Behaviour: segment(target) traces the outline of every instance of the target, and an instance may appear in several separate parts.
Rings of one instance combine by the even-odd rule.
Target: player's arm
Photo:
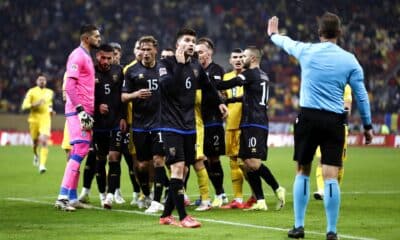
[[[32,92],[30,88],[26,94],[26,95],[23,101],[21,108],[23,110],[29,110],[32,106]]]
[[[232,88],[238,86],[242,86],[248,84],[254,79],[253,72],[250,70],[246,70],[230,80],[220,81],[216,83],[216,86],[218,90],[223,90]]]
[[[243,96],[239,96],[241,97],[236,97],[228,98],[225,100],[225,104],[229,104],[233,103],[242,102],[243,100]]]
[[[100,80],[97,84],[96,82],[95,91],[95,112],[97,113],[104,114],[102,115],[108,114],[109,110],[109,105],[108,103],[111,97],[106,95],[106,90],[109,94],[110,90],[110,86],[102,81]],[[107,88],[106,89],[106,84],[107,86]]]
[[[159,80],[160,84],[167,88],[168,88],[180,85],[183,81],[185,84],[186,78],[183,73],[184,63],[175,62],[175,58],[173,57],[167,57],[167,58],[160,60],[159,65],[160,63],[159,72]]]
[[[152,94],[150,89],[140,89],[136,91],[134,91],[135,87],[135,79],[130,77],[130,72],[129,69],[125,75],[124,80],[122,86],[122,90],[121,99],[124,104],[137,98],[142,99],[144,99],[149,98]]]
[[[67,71],[66,69],[67,75],[65,85],[65,89],[66,93],[72,105],[74,106],[79,119],[80,120],[81,128],[85,130],[90,130],[93,126],[94,121],[92,117],[87,113],[82,105],[81,106],[80,100],[76,92],[77,84],[80,74],[82,64],[81,59],[75,56],[71,56],[67,64]]]
[[[51,97],[49,101],[49,110],[50,114],[55,115],[56,113],[54,109],[53,110],[53,105],[55,97],[54,91],[51,90]]]
[[[363,123],[364,129],[364,133],[366,141],[366,144],[369,144],[372,140],[373,135],[372,130],[372,121],[371,116],[370,105],[367,91],[366,90],[364,82],[364,76],[363,71],[361,67],[355,59],[356,63],[352,72],[349,79],[349,83],[354,94],[356,98],[357,105],[359,109],[361,119]]]
[[[212,70],[214,71],[210,73],[210,79],[211,81],[217,89],[218,90],[220,90],[216,87],[219,82],[223,82],[223,77],[225,73],[223,69],[221,69],[223,68],[218,66],[218,67],[215,68],[215,70]],[[219,91],[219,94],[222,99],[225,100],[226,96],[225,92],[223,91]]]
[[[228,115],[228,110],[226,106],[223,102],[217,90],[213,84],[211,82],[209,78],[203,69],[201,68],[199,71],[199,83],[203,93],[206,95],[205,99],[210,102],[211,105],[215,103],[218,107],[221,113],[223,118],[226,118]]]
[[[126,102],[122,102],[122,98],[121,96],[120,101],[117,105],[119,106],[119,111],[116,113],[120,114],[120,128],[122,132],[125,132],[127,129],[127,113],[128,103]],[[119,81],[118,93],[117,94],[122,96],[122,91],[124,79],[124,75],[122,70],[119,75],[120,76]]]

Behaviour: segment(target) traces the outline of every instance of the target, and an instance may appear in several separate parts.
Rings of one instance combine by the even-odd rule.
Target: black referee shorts
[[[320,146],[321,152],[321,162],[322,164],[342,167],[342,156],[345,137],[345,121],[346,117],[345,114],[339,114],[327,111],[308,108],[302,108],[296,120],[294,127],[294,145],[295,143],[294,160],[297,161],[301,165],[307,165],[311,163],[317,147]]]

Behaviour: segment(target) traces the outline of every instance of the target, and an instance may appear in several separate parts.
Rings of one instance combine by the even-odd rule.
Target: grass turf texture
[[[99,204],[97,188],[94,181],[92,185],[91,204],[97,208],[80,210],[70,213],[55,210],[53,205],[57,195],[65,165],[65,155],[59,147],[51,147],[49,152],[48,171],[41,176],[32,164],[31,147],[8,147],[0,147],[0,190],[0,239],[83,239],[88,240],[115,239],[156,240],[171,239],[224,239],[229,240],[242,239],[287,239],[287,230],[293,225],[292,186],[296,166],[292,160],[292,148],[270,148],[268,165],[282,186],[287,189],[287,203],[284,209],[278,212],[274,210],[276,199],[269,187],[263,182],[264,190],[269,208],[268,212],[245,212],[241,210],[212,209],[206,212],[195,212],[193,207],[188,207],[188,212],[202,222],[203,226],[199,229],[183,229],[175,227],[158,225],[158,215],[144,215],[143,211],[130,206],[132,188],[129,181],[125,162],[122,162],[122,193],[127,202],[123,205],[114,205],[111,211],[98,209]],[[348,160],[345,164],[345,174],[342,186],[342,202],[338,228],[341,239],[398,239],[400,235],[400,189],[398,185],[398,172],[400,168],[400,149],[376,148],[350,148],[348,152]],[[306,239],[325,239],[325,215],[322,201],[315,201],[311,195],[306,217]],[[229,165],[228,158],[222,158],[225,174],[224,188],[232,199]],[[188,192],[193,202],[198,196],[196,176],[192,169]],[[311,193],[316,189],[314,172],[311,177]],[[248,198],[249,189],[245,183],[244,192]],[[210,197],[214,193],[210,183]]]

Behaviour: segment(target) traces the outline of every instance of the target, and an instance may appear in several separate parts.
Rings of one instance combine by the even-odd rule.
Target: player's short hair
[[[156,47],[158,47],[158,42],[153,36],[149,35],[147,36],[143,36],[138,40],[139,42],[139,46],[143,43],[152,43],[154,47],[158,48]]]
[[[115,51],[114,50],[114,48],[109,44],[101,44],[98,49],[98,51],[111,52]]]
[[[45,73],[41,72],[39,72],[38,74],[37,72],[37,76],[36,79],[40,78],[38,77],[43,77],[47,79],[47,77]]]
[[[202,37],[198,39],[198,44],[203,44],[207,46],[207,48],[212,49],[210,50],[214,50],[214,45],[213,41],[209,38],[205,37]]]
[[[174,52],[175,50],[173,48],[169,47],[165,48],[164,47],[163,51],[170,51]]]
[[[120,52],[122,49],[122,48],[120,44],[116,42],[112,42],[108,44],[114,49],[118,49]]]
[[[81,26],[80,31],[80,35],[89,34],[93,31],[98,30],[99,30],[99,28],[93,24],[85,24]]]
[[[260,49],[255,46],[251,45],[252,46],[248,46],[247,45],[246,50],[248,50],[255,56],[258,61],[262,60],[261,59],[261,55],[262,57]]]
[[[181,29],[177,32],[176,37],[176,43],[182,36],[187,35],[193,36],[195,37],[197,36],[195,30],[192,30],[194,29],[187,27],[185,27]]]
[[[319,26],[318,30],[319,36],[321,36],[328,39],[336,38],[340,36],[341,30],[340,31],[341,26],[341,22],[339,17],[335,14],[329,12],[325,12],[321,17],[318,22],[318,26]]]
[[[243,53],[243,50],[240,48],[236,48],[232,50],[231,53]]]

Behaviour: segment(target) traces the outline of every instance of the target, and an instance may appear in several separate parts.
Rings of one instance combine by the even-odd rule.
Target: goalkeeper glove
[[[77,114],[78,112],[78,117],[80,122],[81,128],[84,130],[91,130],[93,126],[94,120],[86,111],[85,113],[83,106],[79,105],[76,108]]]

